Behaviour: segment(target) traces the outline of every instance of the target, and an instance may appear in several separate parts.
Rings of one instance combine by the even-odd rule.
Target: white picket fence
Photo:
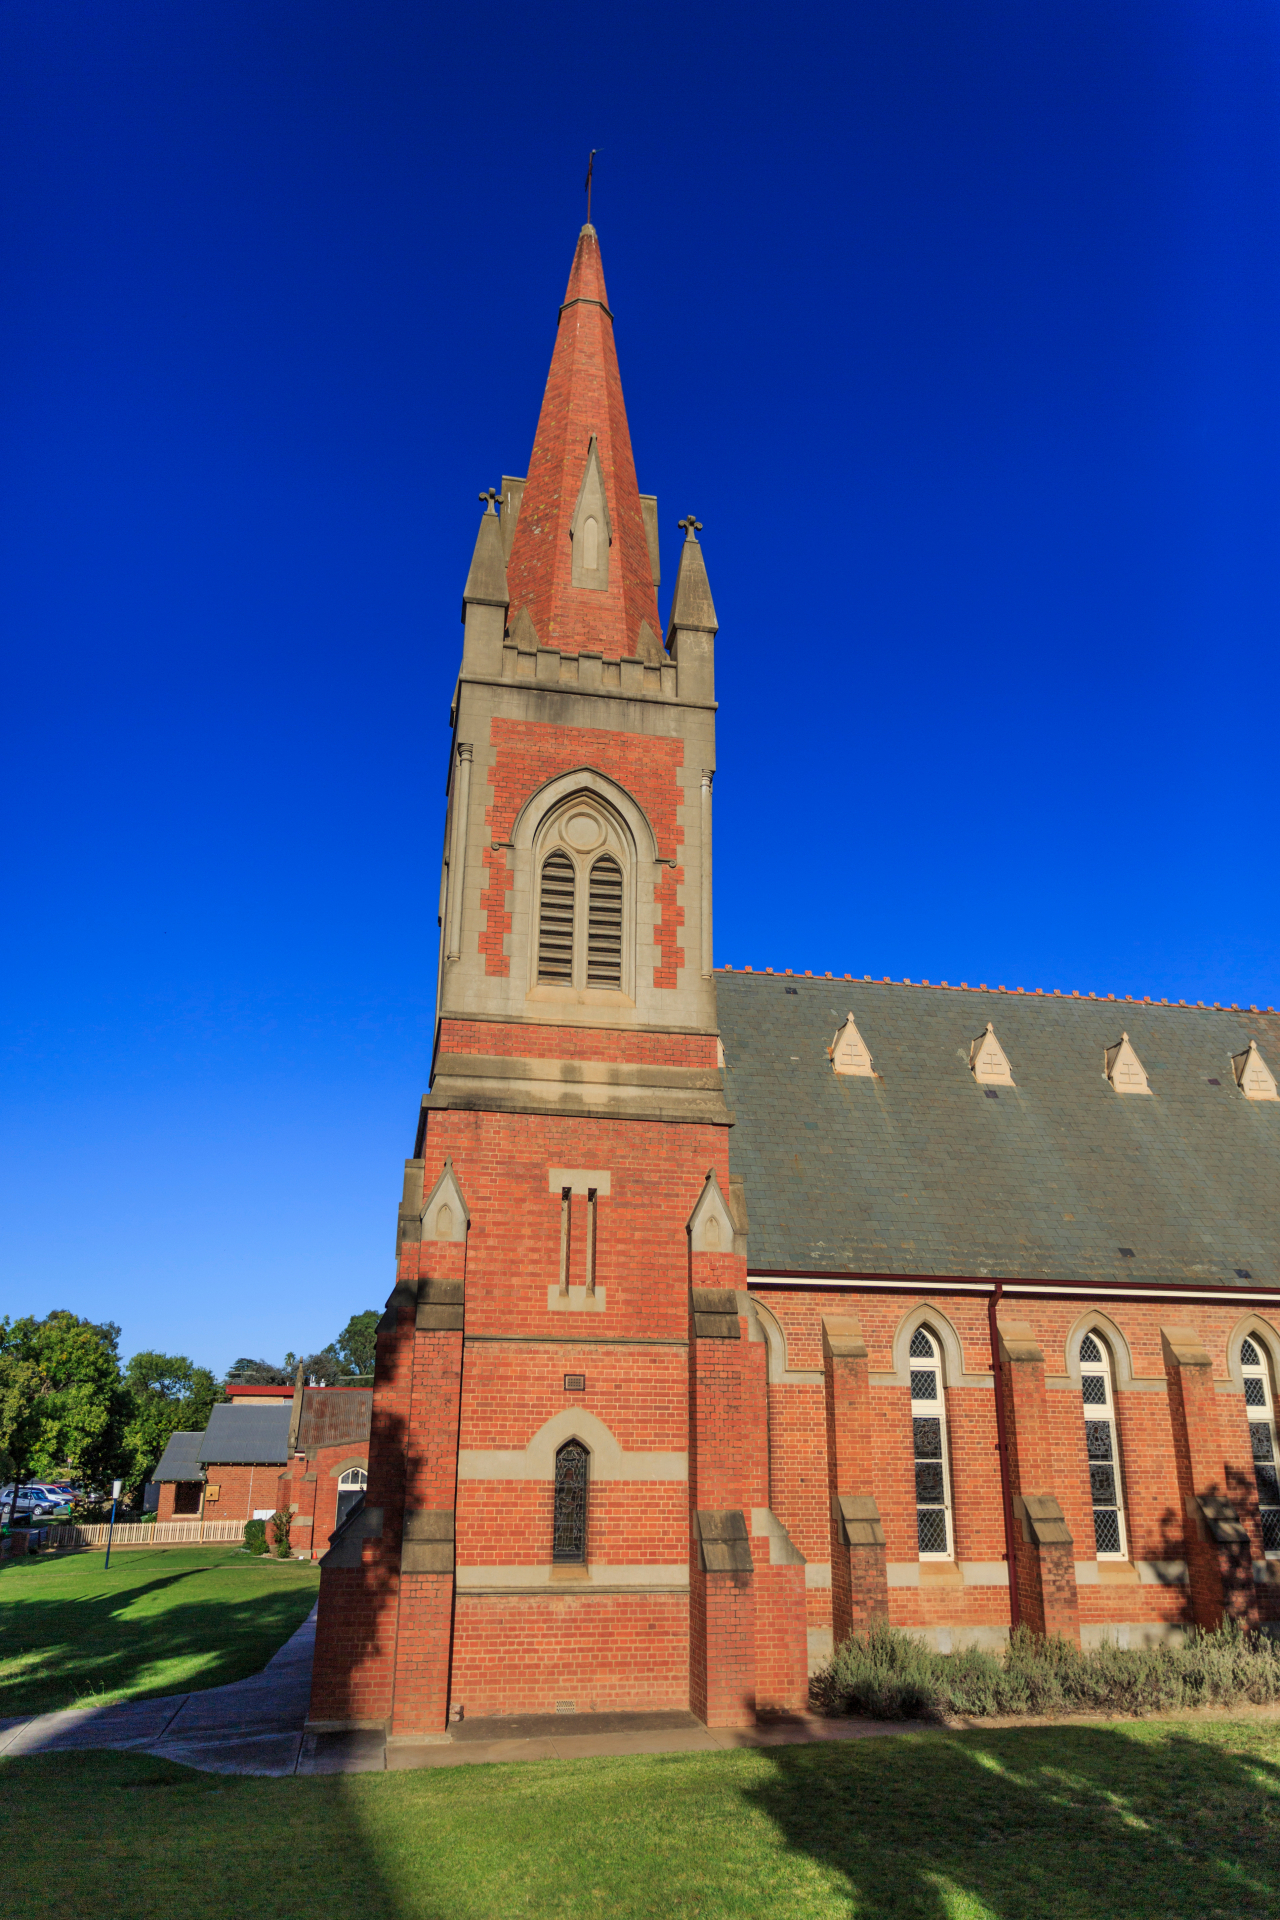
[[[243,1540],[244,1521],[189,1519],[147,1523],[117,1523],[112,1538],[112,1549],[153,1545],[238,1542]],[[42,1530],[46,1547],[97,1547],[106,1545],[110,1529],[107,1523],[84,1525],[52,1525]]]

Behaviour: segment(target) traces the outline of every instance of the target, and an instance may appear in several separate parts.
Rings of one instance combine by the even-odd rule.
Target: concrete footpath
[[[851,1739],[909,1730],[902,1724],[803,1715],[751,1729],[708,1729],[690,1713],[552,1715],[464,1722],[439,1740],[387,1740],[380,1731],[308,1732],[306,1728],[315,1634],[315,1611],[258,1675],[226,1686],[143,1701],[0,1721],[0,1759],[68,1751],[107,1750],[143,1753],[209,1772],[277,1777],[642,1753],[709,1751]]]

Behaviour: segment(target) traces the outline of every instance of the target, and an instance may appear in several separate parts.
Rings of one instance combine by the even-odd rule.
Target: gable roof
[[[255,1464],[285,1464],[288,1459],[288,1437],[291,1419],[291,1405],[285,1402],[277,1406],[252,1406],[221,1404],[213,1406],[199,1453],[200,1461],[205,1465]]]
[[[205,1435],[201,1432],[177,1431],[171,1434],[158,1464],[150,1476],[152,1483],[198,1481],[204,1478],[200,1457],[200,1451]]]
[[[1104,1288],[1109,1282],[1162,1281],[1203,1286],[1280,1286],[1280,1106],[1243,1097],[1230,1062],[1253,1036],[1271,1057],[1280,1058],[1280,1015],[716,971],[727,1099],[736,1119],[729,1141],[731,1172],[745,1182],[751,1270],[1054,1280]],[[1015,1069],[1016,1085],[983,1088],[969,1071],[969,1046],[990,1018]],[[850,1009],[877,1069],[874,1078],[835,1075],[827,1054],[832,1029]],[[1146,1069],[1153,1098],[1120,1098],[1106,1078],[1106,1052],[1127,1029]]]

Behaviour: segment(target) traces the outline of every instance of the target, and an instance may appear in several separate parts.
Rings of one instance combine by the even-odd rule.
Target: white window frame
[[[1095,1540],[1095,1555],[1099,1561],[1126,1562],[1129,1558],[1126,1508],[1114,1390],[1113,1366],[1109,1344],[1097,1326],[1089,1326],[1080,1334],[1077,1349],[1080,1359],[1083,1418],[1087,1421],[1104,1421],[1109,1424],[1111,1439],[1111,1463],[1114,1476],[1120,1545],[1118,1550],[1099,1551]],[[1085,1381],[1098,1379],[1103,1382],[1104,1400],[1097,1402],[1084,1401]],[[1082,1353],[1083,1344],[1089,1338],[1095,1343],[1102,1357],[1099,1361],[1085,1360]],[[1090,1478],[1089,1514],[1093,1515],[1092,1483]]]
[[[1255,1425],[1267,1427],[1270,1434],[1273,1460],[1280,1472],[1280,1434],[1277,1427],[1275,1395],[1272,1368],[1272,1356],[1268,1344],[1255,1333],[1249,1332],[1241,1337],[1240,1355],[1242,1376],[1246,1384],[1246,1414],[1251,1430]],[[1263,1398],[1262,1405],[1249,1405],[1247,1384],[1250,1380],[1261,1380]],[[1244,1348],[1246,1340],[1259,1355],[1257,1364],[1245,1362]],[[1280,1561],[1280,1548],[1264,1548],[1264,1558],[1269,1561]],[[1250,1468],[1254,1471],[1253,1436],[1250,1431]],[[1254,1470],[1255,1495],[1258,1491],[1256,1474]]]
[[[921,1563],[937,1564],[955,1562],[955,1532],[949,1457],[949,1441],[942,1341],[931,1326],[923,1324],[912,1330],[911,1341],[922,1336],[932,1347],[932,1359],[911,1355],[909,1341],[907,1361],[909,1375],[932,1370],[935,1377],[936,1399],[911,1397],[911,1420],[923,1417],[937,1418],[940,1422],[940,1433],[944,1519],[948,1545],[944,1552],[920,1550],[918,1520],[919,1502],[915,1503],[917,1557]],[[913,1423],[912,1469],[914,1482],[916,1459]]]
[[[335,1514],[340,1525],[343,1516],[339,1515],[343,1494],[354,1491],[358,1494],[367,1492],[368,1478],[367,1469],[357,1466],[346,1469],[339,1477],[335,1499]]]

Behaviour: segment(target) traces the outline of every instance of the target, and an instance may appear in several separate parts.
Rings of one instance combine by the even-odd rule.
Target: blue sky
[[[316,1346],[390,1289],[395,1207],[429,1061],[447,715],[479,489],[526,465],[594,145],[599,227],[641,487],[659,494],[669,603],[678,516],[696,510],[718,611],[717,960],[1270,1005],[1278,995],[1275,744],[1280,388],[1280,17],[1269,3],[872,4],[484,10],[318,0],[9,0],[0,15],[1,600],[4,634],[0,1312],[73,1310],[122,1322],[124,1351],[154,1345],[210,1364]]]

